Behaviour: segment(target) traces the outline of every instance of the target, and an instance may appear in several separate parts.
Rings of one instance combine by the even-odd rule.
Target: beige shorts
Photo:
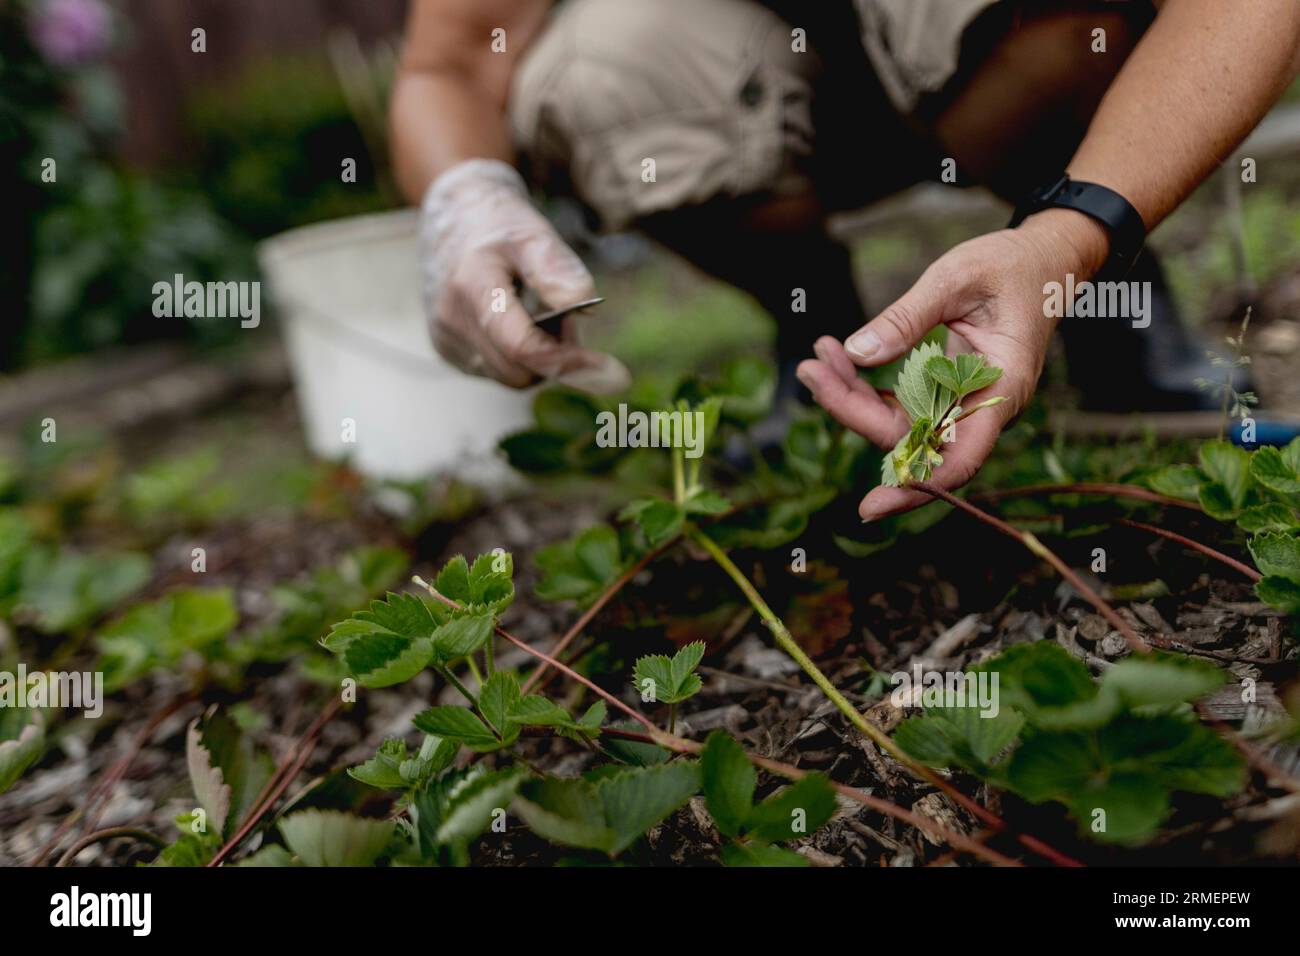
[[[898,181],[864,187],[862,147],[886,149],[905,166],[938,169],[924,157],[927,133],[913,116],[921,99],[942,89],[959,69],[964,34],[975,19],[999,0],[854,0],[856,16],[845,0],[565,0],[523,59],[513,81],[509,112],[515,139],[531,175],[544,188],[576,194],[610,230],[623,228],[645,216],[719,198],[786,194],[808,189],[810,179],[831,208],[849,208],[911,183]],[[822,57],[808,37],[801,45],[798,25],[783,21],[772,9],[795,10],[792,19],[803,19],[809,8],[839,5],[844,29],[807,31],[827,45],[840,45],[837,57]],[[862,65],[842,68],[856,56]]]

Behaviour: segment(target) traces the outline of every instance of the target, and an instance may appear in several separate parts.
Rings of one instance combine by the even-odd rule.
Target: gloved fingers
[[[622,390],[630,384],[630,374],[614,357],[559,340],[540,329],[518,301],[514,300],[503,312],[493,312],[483,318],[483,328],[489,341],[506,364],[506,370],[513,376],[528,374],[556,380],[573,387],[604,393]]]
[[[597,296],[594,280],[583,262],[561,239],[549,222],[530,207],[529,211],[535,218],[535,227],[522,234],[510,249],[512,265],[524,283],[538,294],[548,309],[560,309]]]
[[[597,394],[613,394],[627,389],[631,382],[631,374],[622,363],[608,354],[582,348],[575,315],[563,320],[559,340],[536,327],[530,315],[527,328],[512,318],[501,324],[526,345],[523,350],[536,359],[520,361],[537,373],[571,387]],[[595,297],[596,289],[590,273],[577,255],[562,242],[549,223],[537,213],[538,229],[526,236],[514,246],[515,257],[512,265],[522,280],[539,295],[547,308],[558,309]]]

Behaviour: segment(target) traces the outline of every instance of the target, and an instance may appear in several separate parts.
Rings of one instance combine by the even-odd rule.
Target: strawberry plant
[[[704,763],[657,746],[600,744],[604,734],[622,735],[619,725],[607,724],[607,702],[598,698],[579,717],[543,694],[522,692],[517,674],[494,667],[499,616],[514,599],[511,556],[498,550],[469,562],[458,556],[445,565],[424,594],[390,593],[335,625],[323,641],[360,685],[377,689],[408,681],[430,668],[463,698],[465,705],[435,705],[414,716],[412,725],[424,735],[417,751],[398,738],[386,740],[372,758],[348,770],[353,780],[393,795],[396,824],[311,808],[289,814],[277,823],[278,838],[244,861],[248,865],[366,865],[378,861],[422,865],[462,865],[470,861],[470,847],[509,809],[534,832],[559,846],[618,857],[700,789],[702,767],[707,767],[710,799],[717,800],[718,787],[728,788],[738,809],[755,784],[752,765],[736,770],[733,741],[725,766],[706,753]],[[189,731],[189,764],[196,801],[212,828],[195,832],[195,813],[179,818],[183,836],[162,854],[162,865],[211,865],[221,845],[241,838],[270,770],[266,761],[228,720],[211,715]],[[803,863],[769,844],[811,833],[828,818],[836,803],[824,778],[807,777],[756,806],[744,805],[737,844],[724,852],[725,863]],[[705,649],[699,644],[684,647],[675,657],[649,656],[638,660],[632,678],[647,700],[675,705],[701,689],[696,669]],[[573,779],[540,775],[518,756],[524,731],[552,734],[613,757]],[[495,768],[457,759],[463,753],[494,756]],[[678,747],[670,732],[662,741]]]
[[[1238,792],[1246,782],[1243,760],[1228,742],[1197,721],[1186,705],[1221,686],[1224,672],[1203,661],[1166,654],[1136,655],[1117,662],[1095,683],[1084,664],[1060,646],[1046,641],[1012,647],[972,671],[998,675],[1001,707],[993,717],[969,701],[926,704],[924,715],[910,718],[899,725],[894,738],[908,754],[932,767],[961,769],[1035,802],[1063,802],[1084,832],[1103,842],[1135,842],[1150,836],[1169,813],[1171,792],[1186,791],[1226,797]]]
[[[703,683],[695,670],[704,656],[705,646],[703,642],[694,642],[682,648],[671,658],[665,655],[649,655],[638,658],[634,670],[634,682],[644,702],[666,703],[670,706],[669,727],[670,734],[675,730],[676,705],[700,692]]]
[[[973,777],[1030,803],[1061,805],[1092,841],[1130,845],[1151,839],[1187,794],[1233,796],[1246,782],[1245,762],[1225,729],[1200,723],[1194,705],[1224,682],[1224,672],[1202,661],[1154,652],[1110,606],[1037,538],[928,483],[966,417],[997,402],[977,397],[1002,374],[977,355],[947,356],[928,343],[902,361],[893,393],[911,426],[891,451],[881,454],[819,413],[799,412],[779,447],[751,451],[751,467],[736,471],[733,450],[771,405],[770,379],[755,364],[735,363],[714,379],[688,379],[667,396],[642,395],[639,408],[697,417],[699,445],[626,451],[599,447],[594,421],[610,404],[567,392],[544,392],[537,400],[538,426],[505,443],[513,462],[534,473],[601,476],[611,519],[536,551],[538,599],[572,603],[583,613],[546,654],[505,632],[501,619],[516,598],[513,556],[503,550],[449,561],[414,593],[394,589],[408,562],[404,552],[367,547],[276,591],[266,624],[242,630],[230,588],[183,588],[125,610],[92,637],[111,691],[156,672],[187,670],[190,690],[234,690],[249,664],[294,661],[302,675],[335,691],[327,707],[277,766],[254,740],[263,728],[246,710],[208,711],[186,733],[186,760],[194,802],[156,862],[164,866],[462,866],[546,842],[560,859],[590,863],[643,861],[684,826],[717,835],[716,861],[729,866],[800,866],[819,854],[801,846],[844,805],[856,803],[995,864],[1013,862],[984,840],[1000,833],[1056,864],[1076,862],[1004,821],[958,788]],[[853,701],[885,690],[882,678],[823,671],[812,658],[848,633],[801,609],[792,594],[837,584],[836,599],[851,609],[848,587],[826,560],[778,570],[758,552],[824,539],[819,512],[876,477],[944,499],[914,514],[887,520],[873,541],[833,536],[842,551],[863,558],[960,510],[1013,537],[1058,570],[1128,642],[1132,653],[1093,676],[1085,663],[1051,641],[1018,644],[966,671],[965,678],[997,677],[1001,705],[989,711],[921,694],[893,733]],[[672,627],[672,587],[658,589],[657,604],[634,591],[654,563],[654,576],[687,583],[688,601],[742,627],[751,614],[858,734],[871,771],[897,765],[973,818],[982,832],[970,837],[929,811],[918,813],[856,788],[749,751],[722,730],[696,741],[685,714],[699,708],[715,631]],[[1198,465],[1158,469],[1142,461],[1149,500],[1185,499],[1244,530],[1261,576],[1258,595],[1285,609],[1300,584],[1300,445],[1251,453],[1212,442],[1202,447]],[[362,694],[433,685],[436,693],[401,732],[299,791],[291,791],[327,721]],[[11,711],[0,722],[0,791],[40,756],[44,719]],[[34,534],[0,538],[0,597],[15,607]],[[669,654],[584,633],[594,617],[626,588],[616,621],[636,640],[667,638]],[[537,661],[530,671],[504,655],[507,646]],[[143,497],[171,495],[164,483],[136,487]],[[1069,449],[1056,448],[1047,463],[1074,462]],[[568,681],[562,693],[546,678],[557,672]]]
[[[942,443],[955,439],[955,426],[976,411],[1004,402],[1004,397],[992,397],[964,410],[960,403],[968,396],[996,382],[1001,376],[1002,370],[987,365],[982,355],[967,353],[945,358],[938,342],[923,342],[906,358],[893,391],[897,400],[907,414],[911,425],[909,432],[900,439],[882,466],[882,484],[889,486],[899,486],[929,479],[933,469],[943,464]]]
[[[758,803],[753,802],[758,776],[740,744],[723,731],[714,731],[705,743],[700,760],[702,786],[708,810],[719,832],[730,840],[722,849],[721,858],[728,866],[806,866],[806,858],[774,844],[812,832],[828,822],[837,807],[835,795],[823,776],[809,775],[769,796]]]
[[[1225,442],[1209,442],[1200,447],[1198,465],[1173,465],[1156,471],[1146,477],[1146,486],[1159,493],[1198,504],[1206,514],[1220,521],[1233,523],[1249,536],[1247,546],[1263,577],[1254,586],[1259,599],[1291,616],[1300,612],[1300,438],[1283,448],[1263,446],[1252,452]]]
[[[137,552],[86,552],[53,546],[40,541],[31,521],[19,509],[0,509],[0,616],[47,634],[82,632],[96,620],[143,587],[151,574],[151,561]]]
[[[963,769],[1036,802],[1054,800],[1065,803],[1089,833],[1104,841],[1133,842],[1149,836],[1169,812],[1171,793],[1182,790],[1227,796],[1244,785],[1243,763],[1228,741],[1197,722],[1186,706],[1222,683],[1222,672],[1203,662],[1146,653],[1149,649],[1064,563],[1034,538],[927,484],[931,472],[943,462],[942,445],[955,439],[955,424],[1000,400],[995,398],[962,407],[967,397],[996,382],[1001,373],[976,355],[944,356],[937,344],[925,343],[903,362],[894,393],[912,426],[881,464],[883,483],[914,486],[982,518],[1050,562],[1127,637],[1136,653],[1094,682],[1083,664],[1052,644],[1013,649],[987,667],[1004,676],[1008,707],[995,717],[937,705],[902,725],[894,742],[865,720],[806,655],[726,550],[737,545],[772,546],[786,540],[772,524],[753,535],[741,507],[702,483],[700,464],[672,451],[672,499],[637,498],[618,516],[638,528],[639,541],[620,531],[583,532],[584,545],[603,541],[602,561],[582,572],[578,541],[556,546],[542,560],[544,593],[589,604],[634,560],[683,538],[699,546],[731,577],[781,645],[857,729],[905,763]],[[1293,531],[1299,443],[1286,450],[1248,453],[1220,443],[1203,447],[1201,469],[1172,468],[1154,476],[1153,485],[1202,500],[1208,513],[1236,517],[1245,512],[1249,526],[1259,529],[1265,512],[1275,524],[1252,540],[1252,551],[1266,576],[1258,593],[1285,608],[1284,594],[1300,580],[1300,551],[1281,526]],[[770,515],[786,504],[801,511],[827,479],[826,448],[796,426],[787,440],[784,467],[766,482],[763,509]],[[727,795],[715,787],[710,801],[724,817],[726,836],[740,836],[744,813],[727,814]],[[696,406],[713,430],[719,417],[710,409]],[[932,514],[913,523],[915,531],[943,516]],[[669,659],[655,661],[661,676],[668,673]]]

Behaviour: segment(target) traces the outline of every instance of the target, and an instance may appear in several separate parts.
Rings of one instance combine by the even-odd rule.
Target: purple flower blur
[[[42,0],[31,15],[29,22],[29,32],[34,45],[49,63],[59,66],[75,66],[96,58],[108,47],[111,36],[111,15],[107,6],[100,0]]]

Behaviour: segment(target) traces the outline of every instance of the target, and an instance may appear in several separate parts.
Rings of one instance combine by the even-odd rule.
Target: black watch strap
[[[1146,227],[1141,215],[1122,195],[1100,184],[1071,180],[1066,173],[1052,184],[1035,190],[1017,208],[1008,227],[1015,228],[1031,215],[1049,208],[1073,209],[1091,217],[1107,228],[1110,236],[1110,256],[1097,278],[1115,280],[1125,278],[1143,248],[1146,236]]]

